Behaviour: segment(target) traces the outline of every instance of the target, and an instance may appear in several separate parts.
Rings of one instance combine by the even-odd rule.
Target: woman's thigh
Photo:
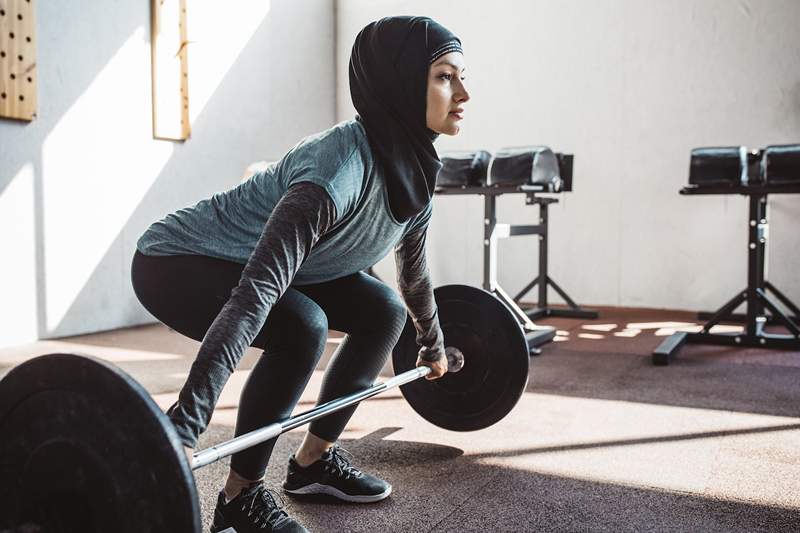
[[[329,328],[351,334],[379,334],[405,324],[407,313],[402,299],[390,286],[363,272],[359,272],[354,274],[319,284],[294,286],[294,288],[307,296],[317,303],[327,316]]]
[[[204,256],[187,255],[183,256],[147,256],[137,252],[132,265],[132,279],[135,292],[141,303],[161,322],[178,332],[200,342],[230,296],[232,289],[238,284],[244,265],[237,263]],[[289,348],[296,340],[318,338],[324,343],[328,326],[324,311],[313,300],[301,292],[290,287],[274,305],[264,325],[253,341],[252,346],[269,351]]]

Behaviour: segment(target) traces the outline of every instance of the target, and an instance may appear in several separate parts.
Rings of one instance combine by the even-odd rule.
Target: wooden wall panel
[[[0,0],[0,117],[31,121],[36,117],[37,103],[36,40],[35,9],[34,0]]]

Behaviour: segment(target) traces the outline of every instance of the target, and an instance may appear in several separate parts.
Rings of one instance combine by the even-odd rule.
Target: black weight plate
[[[0,382],[0,500],[4,511],[0,515],[0,530],[25,524],[38,525],[40,531],[115,532],[200,532],[201,528],[198,500],[193,476],[174,428],[142,386],[122,371],[101,360],[67,354],[51,354],[30,360],[12,369]]]
[[[485,428],[497,422],[510,412],[524,392],[528,378],[528,350],[523,332],[516,318],[504,304],[490,293],[477,288],[461,285],[450,285],[437,288],[434,292],[446,346],[456,347],[464,353],[464,367],[459,373],[450,373],[437,380],[430,381],[422,379],[401,386],[402,393],[414,410],[428,421],[442,428],[457,431],[470,431]],[[410,317],[393,352],[394,372],[398,374],[415,367],[418,349],[414,327]]]

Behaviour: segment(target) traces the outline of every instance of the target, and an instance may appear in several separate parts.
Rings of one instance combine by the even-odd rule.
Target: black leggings
[[[265,351],[252,370],[241,394],[235,431],[237,436],[290,416],[323,352],[329,328],[347,333],[327,367],[318,401],[322,403],[372,385],[397,341],[406,321],[406,307],[394,289],[362,272],[323,283],[290,287],[276,303],[252,345]],[[133,259],[132,278],[135,293],[146,309],[167,326],[200,342],[238,282],[245,265],[198,255],[148,256],[137,251]],[[275,443],[274,439],[233,455],[230,467],[243,477],[254,480],[263,477]],[[331,443],[337,440],[356,408],[352,406],[311,422],[309,432]]]

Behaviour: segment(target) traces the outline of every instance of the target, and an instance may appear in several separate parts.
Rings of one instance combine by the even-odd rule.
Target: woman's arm
[[[444,339],[439,323],[436,304],[434,298],[432,282],[426,260],[425,247],[427,227],[407,234],[395,249],[395,256],[397,267],[397,279],[399,288],[414,323],[417,334],[416,339],[418,345],[422,346],[420,353],[420,360],[430,363],[440,361],[444,353]]]
[[[207,426],[222,389],[248,347],[261,329],[272,307],[289,286],[297,272],[317,241],[334,223],[336,216],[335,204],[326,191],[320,186],[305,181],[289,188],[272,212],[244,269],[239,283],[207,332],[177,402],[168,412],[185,446],[195,447],[198,437]]]

